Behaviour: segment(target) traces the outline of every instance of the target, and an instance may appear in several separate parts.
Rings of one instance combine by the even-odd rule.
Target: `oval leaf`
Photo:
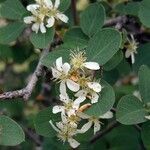
[[[103,65],[110,60],[113,56],[119,49],[122,41],[121,39],[121,35],[117,30],[108,28],[99,31],[93,36],[89,42],[88,46],[86,50],[86,54],[87,54],[89,60],[91,61],[95,61],[99,63],[101,65]]]
[[[10,146],[14,146],[19,144],[25,140],[25,136],[23,131],[22,129],[16,122],[9,118],[5,116],[0,116],[0,145]]]
[[[30,38],[31,41],[33,45],[37,48],[45,48],[49,45],[47,44],[50,44],[54,37],[54,28],[49,28],[51,29],[47,29],[46,33],[42,33],[40,32],[36,34],[37,33],[32,33],[31,37]]]
[[[82,30],[83,30],[83,32],[89,36],[91,36],[95,34],[104,24],[105,16],[105,11],[103,6],[99,3],[96,3],[92,4],[87,8],[85,10],[81,15],[81,22],[80,22]]]
[[[130,95],[129,95],[122,97],[119,102],[117,108],[116,116],[117,120],[118,121],[123,124],[128,125],[136,124],[141,123],[146,121],[145,117],[146,115],[145,108],[144,110],[143,104],[139,99],[134,96]]]

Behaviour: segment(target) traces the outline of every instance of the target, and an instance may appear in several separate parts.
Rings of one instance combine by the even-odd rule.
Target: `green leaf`
[[[6,116],[1,115],[0,118],[0,145],[10,146],[14,146],[19,144],[25,140],[25,136],[23,131],[21,127],[14,121]]]
[[[66,49],[59,48],[61,49],[56,49],[56,50],[51,52],[47,55],[41,59],[41,63],[48,68],[51,68],[55,63],[57,58],[62,57],[63,58],[63,62],[69,61],[70,54],[70,50]]]
[[[110,60],[119,49],[121,45],[122,40],[121,38],[121,34],[116,30],[111,28],[107,28],[99,31],[93,36],[89,42],[88,46],[86,50],[86,53],[88,57],[88,60],[92,61],[96,61],[97,62],[101,65],[103,65]]]
[[[35,118],[34,122],[36,131],[39,135],[41,135],[45,137],[52,137],[56,136],[56,132],[52,127],[49,122],[50,120],[54,121],[53,123],[55,124],[56,121],[58,121],[58,116],[57,114],[53,114],[52,112],[52,108],[50,107],[49,107],[44,110],[38,113],[36,117]]]
[[[139,2],[128,2],[127,4],[123,2],[123,3],[118,4],[115,8],[115,12],[116,11],[121,14],[124,15],[129,15],[138,16],[139,8],[140,5]]]
[[[101,81],[103,82],[101,83],[103,88],[101,92],[100,93],[100,97],[97,103],[92,105],[92,107],[89,107],[91,108],[87,110],[86,113],[92,116],[97,116],[97,117],[101,115],[102,115],[108,111],[113,107],[115,100],[115,94],[112,87],[107,83],[105,81]]]
[[[118,51],[108,62],[104,65],[104,70],[109,71],[113,69],[120,63],[123,58],[123,54],[122,51]]]
[[[85,34],[86,34],[91,37],[93,35],[104,25],[105,15],[105,11],[103,6],[99,3],[96,3],[92,4],[87,8],[85,10],[81,15],[81,20],[80,25],[81,23],[81,28]]]
[[[138,53],[135,55],[135,63],[133,65],[135,71],[138,71],[141,65],[146,65],[150,67],[150,60],[149,62],[150,54],[149,50],[150,48],[150,43],[145,43],[147,44],[144,44],[140,46],[139,47],[137,50]]]
[[[142,139],[142,140],[146,149],[149,150],[150,148],[150,141],[149,143],[150,139],[150,121],[145,123],[142,125],[141,135]]]
[[[71,3],[71,0],[61,0],[61,1],[60,5],[58,9],[59,9],[59,11],[63,12],[67,10],[69,7]]]
[[[117,120],[118,121],[123,124],[128,125],[136,124],[141,123],[146,121],[145,117],[146,115],[145,108],[144,110],[143,104],[139,99],[132,95],[128,95],[123,97],[122,97],[119,102],[117,108],[116,116]]]
[[[27,12],[25,8],[23,6],[19,0],[6,0],[5,2],[0,5],[0,17],[6,18],[9,19],[17,20],[22,19],[23,15]]]
[[[149,20],[150,16],[150,1],[148,0],[143,0],[140,4],[139,16],[140,20],[143,24],[144,25],[147,27],[150,27],[150,18]]]
[[[4,60],[7,59],[12,58],[13,54],[12,56],[12,50],[9,46],[5,45],[0,45],[0,60]]]
[[[25,26],[23,23],[17,22],[13,22],[15,23],[12,23],[4,27],[0,28],[0,43],[3,44],[7,44],[11,42],[15,41],[22,32],[24,30]]]
[[[33,32],[30,38],[30,40],[35,47],[38,48],[46,48],[48,45],[49,44],[51,43],[54,37],[54,28],[49,28],[51,29],[47,29],[46,33],[40,33],[42,32],[37,33],[37,34]]]
[[[141,68],[139,70],[139,88],[142,99],[144,103],[149,103],[150,101],[150,69],[146,66],[141,66]]]
[[[87,47],[88,43],[88,38],[82,31],[79,27],[75,27],[67,31],[65,35],[64,36],[64,40],[63,38],[64,44],[62,46],[63,48],[67,48],[74,49],[80,48],[82,49]]]

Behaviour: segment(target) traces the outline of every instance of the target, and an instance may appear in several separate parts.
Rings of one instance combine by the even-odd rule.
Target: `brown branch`
[[[113,129],[119,125],[119,124],[116,120],[114,121],[109,124],[108,125],[104,130],[97,132],[97,134],[92,137],[90,141],[92,143],[96,142],[98,139],[102,137]]]
[[[72,14],[73,14],[74,24],[77,25],[78,24],[77,13],[76,4],[76,0],[71,0]]]
[[[46,47],[48,48],[43,49],[41,56],[41,57],[37,66],[29,82],[25,88],[19,90],[8,92],[7,92],[0,94],[0,100],[4,100],[18,98],[23,98],[24,100],[28,100],[31,95],[34,88],[39,78],[40,77],[42,76],[44,71],[43,70],[43,65],[42,65],[40,60],[46,55],[47,55],[47,54],[49,51],[50,46]]]

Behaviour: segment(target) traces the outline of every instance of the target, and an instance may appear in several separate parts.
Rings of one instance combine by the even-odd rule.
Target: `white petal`
[[[60,84],[60,93],[63,95],[67,95],[66,90],[66,85],[65,81],[62,81]]]
[[[62,67],[63,72],[67,75],[71,67],[68,63],[64,63]]]
[[[49,8],[53,8],[53,4],[51,0],[44,0],[45,5]]]
[[[24,17],[24,21],[26,24],[30,24],[34,21],[36,21],[36,18],[33,16],[26,16],[28,17]]]
[[[69,109],[71,110],[67,111],[67,114],[69,117],[73,115],[76,115],[75,111],[76,113],[76,110],[74,109]]]
[[[91,104],[92,103],[93,104],[98,102],[99,96],[96,92],[92,92]]]
[[[100,68],[99,64],[95,62],[87,62],[83,64],[84,66],[85,67],[91,70],[99,70]]]
[[[67,118],[64,111],[63,113],[62,111],[61,116],[62,122],[66,124],[67,122],[68,124]]]
[[[55,21],[54,17],[50,17],[47,21],[47,23],[46,27],[50,28],[51,27],[54,25]]]
[[[58,132],[60,132],[60,131],[53,123],[51,119],[49,122],[54,130]]]
[[[69,137],[68,141],[71,147],[74,148],[76,148],[81,144],[75,140],[76,139],[70,138]]]
[[[54,106],[52,110],[53,114],[54,114],[64,111],[64,107],[62,106],[57,106],[59,105],[55,106]]]
[[[64,94],[60,94],[60,100],[65,103],[68,103],[69,102],[69,98],[67,94],[63,95]]]
[[[100,92],[102,88],[100,84],[96,82],[88,82],[87,84],[89,88],[98,93]]]
[[[54,68],[50,68],[52,69],[52,73],[53,77],[54,78],[58,79],[61,75],[61,73],[57,70]]]
[[[94,134],[96,134],[96,132],[100,130],[101,126],[99,121],[95,121],[94,124]]]
[[[135,62],[135,57],[133,51],[131,54],[131,61],[133,65]]]
[[[77,114],[80,118],[85,119],[89,119],[90,117],[90,116],[82,112],[78,112]]]
[[[126,58],[129,58],[131,54],[132,53],[128,50],[126,50],[125,55]]]
[[[60,4],[60,0],[55,0],[54,8],[58,9],[56,8],[58,8]]]
[[[79,104],[83,102],[83,101],[87,98],[83,96],[82,97],[78,97],[74,102],[74,104]]]
[[[37,8],[41,7],[37,4],[32,4],[27,6],[27,10],[33,12],[31,11],[35,11]]]
[[[100,118],[105,119],[109,119],[113,117],[113,113],[110,111],[107,112],[99,117]]]
[[[56,17],[65,23],[67,23],[69,19],[67,16],[61,13],[57,13],[56,16]]]
[[[145,116],[146,119],[150,120],[150,114],[149,116]]]
[[[38,23],[34,23],[32,26],[32,30],[36,32],[37,33],[38,33],[40,26],[40,24]]]
[[[69,79],[68,78],[66,84],[67,82],[67,86],[71,91],[76,92],[78,91],[80,87],[79,84],[78,84],[73,81]]]
[[[75,95],[75,97],[86,97],[87,93],[87,91],[85,90],[79,90]]]
[[[79,132],[82,133],[84,133],[88,131],[91,127],[93,123],[94,122],[90,121],[88,122],[82,126],[82,127]]]
[[[46,29],[43,22],[42,24],[41,22],[40,27],[40,29],[42,33],[46,33]]]
[[[62,71],[62,57],[60,57],[56,59],[56,68],[60,71]]]
[[[60,130],[63,130],[64,126],[65,125],[61,122],[57,122],[56,125]]]

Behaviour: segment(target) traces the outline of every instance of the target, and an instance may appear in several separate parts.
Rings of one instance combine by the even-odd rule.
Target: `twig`
[[[74,24],[77,25],[78,24],[77,17],[76,3],[76,0],[71,0],[72,10],[73,17],[74,21]]]
[[[8,92],[7,92],[0,94],[0,100],[5,100],[9,99],[20,98],[18,97],[25,99],[23,100],[28,100],[31,95],[32,92],[40,76],[41,77],[43,74],[43,65],[42,65],[40,60],[48,53],[50,46],[46,47],[48,48],[43,49],[41,56],[41,57],[35,71],[34,72],[29,82],[25,88],[19,90]]]
[[[107,20],[106,21],[104,26],[106,27],[107,26],[112,26],[117,24],[118,23],[124,24],[127,20],[127,17],[125,16],[120,16],[115,18]]]
[[[116,120],[114,121],[109,124],[108,125],[104,130],[98,132],[96,135],[91,138],[90,142],[93,143],[97,141],[98,139],[102,137],[109,132],[114,128],[118,126],[119,124]]]

